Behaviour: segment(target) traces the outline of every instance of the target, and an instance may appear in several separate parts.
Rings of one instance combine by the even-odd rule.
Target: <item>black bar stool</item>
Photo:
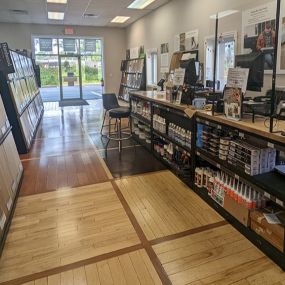
[[[101,129],[100,134],[103,135],[103,131],[104,127],[108,126],[110,125],[105,125],[106,116],[108,112],[112,109],[120,108],[120,106],[118,102],[116,94],[112,93],[104,93],[106,94],[102,94],[103,103],[104,113],[104,118],[103,120]]]
[[[110,140],[113,140],[118,141],[119,145],[119,152],[121,152],[122,148],[122,141],[130,139],[132,135],[131,125],[129,120],[128,127],[129,125],[129,132],[127,131],[122,131],[126,129],[127,128],[122,128],[122,119],[126,118],[130,118],[130,108],[126,107],[122,107],[118,108],[112,109],[109,112],[109,130],[107,138],[108,138],[108,142],[106,146],[106,150],[107,150]],[[112,120],[112,119],[116,119],[116,124],[115,131],[111,132]]]

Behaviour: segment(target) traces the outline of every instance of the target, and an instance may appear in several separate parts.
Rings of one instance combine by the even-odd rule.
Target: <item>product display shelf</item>
[[[126,102],[129,102],[129,94],[131,91],[138,90],[146,90],[146,75],[145,58],[137,58],[135,59],[123,60],[121,63],[121,70],[122,74],[120,86],[119,91],[119,99],[120,99]]]
[[[0,95],[0,164],[0,254],[1,254],[5,241],[11,221],[14,211],[22,179],[23,173],[23,168],[16,147],[11,131],[12,127],[11,127],[7,118],[3,103]]]
[[[199,188],[191,183],[187,182],[188,186],[198,195],[210,206],[214,209],[223,217],[242,234],[249,240],[258,248],[265,254],[269,257],[285,271],[285,257],[284,253],[280,251],[263,238],[248,227],[246,227],[220,205],[211,198],[208,194],[207,189],[203,188]]]
[[[141,115],[137,113],[132,112],[131,115],[134,119],[135,118],[145,124],[149,126],[151,126],[151,121]]]
[[[139,100],[140,99],[151,104],[151,114],[152,140],[159,139],[175,144],[168,136],[168,126],[165,134],[153,129],[153,117],[155,108],[159,108],[169,113],[171,118],[176,117],[176,123],[184,118],[189,127],[192,131],[191,149],[190,150],[192,166],[189,170],[189,177],[182,180],[195,192],[247,238],[285,271],[285,254],[253,230],[248,226],[245,225],[236,217],[225,209],[222,204],[217,203],[208,194],[207,188],[199,188],[194,184],[195,170],[199,164],[211,166],[215,169],[219,169],[251,187],[256,191],[264,195],[273,204],[284,209],[285,195],[284,189],[285,177],[273,171],[255,176],[248,175],[243,170],[233,166],[226,161],[219,159],[218,156],[212,155],[202,148],[198,147],[196,140],[199,124],[215,127],[218,130],[230,132],[238,139],[251,140],[257,141],[259,146],[269,148],[274,148],[278,151],[284,151],[285,147],[284,139],[278,135],[268,135],[268,131],[264,128],[260,128],[258,124],[253,126],[249,124],[247,120],[241,121],[232,121],[221,116],[216,116],[212,117],[203,111],[190,112],[193,118],[185,118],[184,110],[187,114],[187,106],[179,105],[175,105],[160,98],[153,92],[135,92],[131,94],[131,99]],[[173,172],[178,176],[180,176],[173,166],[154,150],[154,142],[152,141],[152,152],[155,157],[161,161]],[[166,121],[168,125],[169,118],[167,114]],[[162,117],[168,113],[160,113]],[[285,237],[284,239],[284,249],[285,247]]]
[[[37,84],[31,59],[14,51],[10,50],[10,53],[15,71],[16,72],[6,75],[0,72],[0,88],[2,95],[3,101],[8,118],[12,126],[12,130],[16,145],[19,153],[23,154],[29,151],[32,141],[36,133],[38,126],[43,114],[44,110],[43,104],[38,86]]]

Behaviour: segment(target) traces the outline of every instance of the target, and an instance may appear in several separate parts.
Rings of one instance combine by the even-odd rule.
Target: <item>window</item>
[[[157,51],[156,49],[147,52],[147,85],[156,85],[157,83]]]
[[[225,85],[227,81],[227,77],[229,68],[233,68],[235,60],[236,40],[236,33],[228,33],[222,35],[219,37],[218,46],[217,58],[216,83],[217,90],[223,90]],[[215,39],[212,37],[206,39],[205,44],[205,80],[213,81],[214,65],[214,55]]]

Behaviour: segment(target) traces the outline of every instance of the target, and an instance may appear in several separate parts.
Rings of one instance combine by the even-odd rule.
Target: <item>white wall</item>
[[[237,31],[238,35],[238,52],[240,52],[241,42],[242,16],[242,11],[271,1],[261,0],[172,0],[172,1],[137,21],[127,28],[127,44],[128,48],[144,45],[145,49],[152,48],[160,48],[160,44],[169,42],[170,54],[172,54],[174,49],[174,35],[192,30],[199,29],[199,57],[201,62],[204,62],[204,38],[208,36],[214,35],[215,29],[215,21],[208,18],[219,11],[224,11],[230,9],[234,9],[239,10],[239,13],[220,20],[219,29],[220,32]],[[267,75],[265,78],[265,89],[270,88],[272,77]],[[279,75],[277,81],[277,85],[285,85],[285,75]],[[160,58],[158,63],[160,68]]]
[[[106,92],[113,92],[118,93],[121,77],[120,66],[121,60],[125,58],[126,42],[125,34],[125,29],[113,28],[105,28],[82,26],[74,26],[75,36],[100,37],[104,39],[104,48],[105,70],[105,76]],[[31,35],[64,35],[64,26],[56,25],[21,24],[0,23],[0,42],[7,42],[10,48],[15,49],[26,49],[31,50]]]

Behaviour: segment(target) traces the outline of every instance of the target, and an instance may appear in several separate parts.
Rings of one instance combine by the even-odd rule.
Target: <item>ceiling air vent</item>
[[[11,14],[20,15],[28,15],[28,11],[27,10],[13,9],[11,10],[9,10]]]
[[[85,18],[98,18],[99,16],[95,14],[91,13],[84,13],[83,16]]]

